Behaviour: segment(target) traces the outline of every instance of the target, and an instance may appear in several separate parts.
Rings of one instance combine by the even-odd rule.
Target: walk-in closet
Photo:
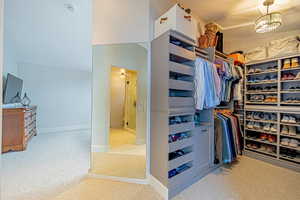
[[[247,39],[241,30],[245,41],[239,38],[232,39],[232,31],[237,38],[239,33],[234,26],[225,31],[217,22],[209,22],[199,27],[196,16],[198,12],[191,7],[184,6],[195,4],[181,2],[171,8],[155,21],[155,37],[151,44],[151,93],[150,174],[156,188],[166,199],[174,199],[200,183],[205,184],[212,175],[223,177],[224,169],[229,175],[239,171],[242,173],[245,160],[259,168],[258,162],[269,166],[271,171],[275,169],[286,170],[298,178],[300,171],[300,34],[287,35],[281,38],[270,39],[276,28],[266,24],[264,28],[260,23],[274,23],[260,18]],[[274,1],[268,1],[261,2],[261,6],[269,11],[269,7],[273,5]],[[292,197],[297,196],[294,188],[289,188]],[[239,187],[243,187],[247,182],[237,181]],[[283,184],[292,184],[287,180]],[[272,180],[268,184],[275,184]],[[275,172],[272,177],[276,179]],[[231,38],[229,43],[226,38]],[[256,43],[257,47],[251,44]]]

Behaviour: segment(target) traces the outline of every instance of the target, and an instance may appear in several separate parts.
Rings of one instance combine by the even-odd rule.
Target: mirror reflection
[[[93,48],[93,116],[92,160],[91,173],[99,175],[140,179],[146,178],[146,150],[147,116],[148,70],[147,61],[148,53],[146,44],[140,44],[135,44],[99,45]]]

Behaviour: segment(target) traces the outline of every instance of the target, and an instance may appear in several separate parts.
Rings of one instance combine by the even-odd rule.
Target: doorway
[[[147,162],[146,150],[148,126],[148,56],[148,49],[144,45],[132,43],[130,44],[98,45],[94,46],[93,55],[93,120],[92,159],[91,174],[98,176],[115,177],[127,180],[127,178],[142,181],[146,180]]]

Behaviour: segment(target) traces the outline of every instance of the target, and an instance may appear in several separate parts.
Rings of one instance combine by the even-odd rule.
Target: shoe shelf
[[[279,71],[277,70],[274,70],[270,71],[265,71],[254,73],[247,73],[246,76],[259,75],[263,74],[276,73]]]
[[[296,70],[300,70],[300,66],[296,66],[298,67],[294,67],[286,69],[281,69],[281,71],[289,71]]]
[[[299,164],[300,164],[300,157],[297,157],[293,158],[281,155],[280,154],[280,159],[290,161],[295,162]]]
[[[270,145],[276,146],[277,144],[278,143],[273,143],[266,140],[263,140],[256,138],[245,137],[246,140],[251,141],[257,142]]]
[[[280,93],[287,94],[300,93],[300,90],[284,90],[280,91]]]
[[[300,124],[298,123],[288,123],[280,122],[281,125],[293,126],[300,127]]]
[[[246,94],[276,94],[279,92],[275,91],[263,91],[251,92],[247,91],[249,92],[246,92]]]
[[[294,135],[286,135],[281,133],[280,136],[283,137],[287,137],[296,139],[300,140],[300,134]]]
[[[250,119],[246,118],[246,121],[258,122],[267,123],[273,124],[277,124],[277,121],[267,120],[254,119]]]
[[[245,94],[244,98],[246,99],[245,104],[244,119],[244,130],[247,135],[244,138],[244,144],[251,144],[251,140],[255,145],[260,143],[275,146],[276,146],[276,153],[273,154],[259,149],[251,148],[245,146],[245,154],[255,158],[267,161],[272,159],[277,161],[271,163],[291,168],[300,171],[300,86],[299,88],[300,80],[300,65],[295,66],[295,58],[298,58],[298,62],[300,63],[300,53],[292,55],[288,55],[284,57],[280,57],[271,59],[266,59],[262,61],[257,61],[246,64],[247,78],[244,86]],[[249,122],[268,123],[272,125],[277,125],[277,132],[273,135],[277,136],[277,143],[271,143],[267,140],[259,139],[261,133],[270,134],[269,132],[262,129],[250,129],[246,127]],[[253,113],[273,113],[277,116],[276,121],[272,120],[272,121],[261,119],[253,119]],[[255,77],[250,75],[255,75],[255,73],[249,73],[250,68],[255,70],[259,67],[263,72],[261,76],[259,72]],[[277,66],[278,70],[272,74],[264,73],[267,68],[269,69],[273,67]],[[261,100],[268,98],[278,100],[275,102],[255,102],[256,99]],[[282,140],[285,143],[287,139],[290,144],[295,146],[286,146],[281,144]],[[285,117],[290,118],[287,120],[294,123],[284,122],[280,121]],[[273,77],[277,77],[277,81],[261,81],[264,80],[272,80]],[[289,59],[292,67],[286,68],[288,61]],[[282,130],[286,131],[287,128],[289,133],[283,134]],[[247,114],[251,114],[251,118],[247,118]],[[266,90],[271,88],[275,90],[271,91]],[[286,69],[282,69],[284,65]],[[261,123],[261,127],[265,126]],[[296,135],[295,135],[295,127],[296,129]],[[285,80],[286,78],[291,80]]]
[[[275,102],[255,102],[247,101],[246,104],[259,104],[272,105],[276,105],[279,103]]]
[[[276,81],[264,81],[260,82],[256,82],[252,83],[247,82],[246,85],[256,85],[269,84],[275,84],[278,82]]]
[[[256,132],[263,133],[271,135],[277,135],[277,132],[273,132],[260,129],[255,129],[245,128],[245,130],[250,131]]]
[[[267,151],[261,150],[260,148],[256,149],[247,147],[245,149],[250,151],[254,151],[260,153],[265,154],[275,157],[278,155],[276,153],[272,153]]]
[[[300,80],[300,79],[294,79],[292,80],[281,80],[282,83],[295,82],[299,82]]]
[[[299,151],[300,151],[300,147],[298,146],[299,147],[294,147],[280,144],[280,148],[281,147],[294,150]]]

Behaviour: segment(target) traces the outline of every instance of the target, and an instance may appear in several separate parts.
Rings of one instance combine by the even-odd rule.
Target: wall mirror
[[[136,179],[146,179],[147,154],[146,151],[148,123],[148,79],[148,49],[147,44],[137,43],[129,44],[99,45],[93,47],[93,98],[92,113],[92,152],[91,173],[97,175]]]

